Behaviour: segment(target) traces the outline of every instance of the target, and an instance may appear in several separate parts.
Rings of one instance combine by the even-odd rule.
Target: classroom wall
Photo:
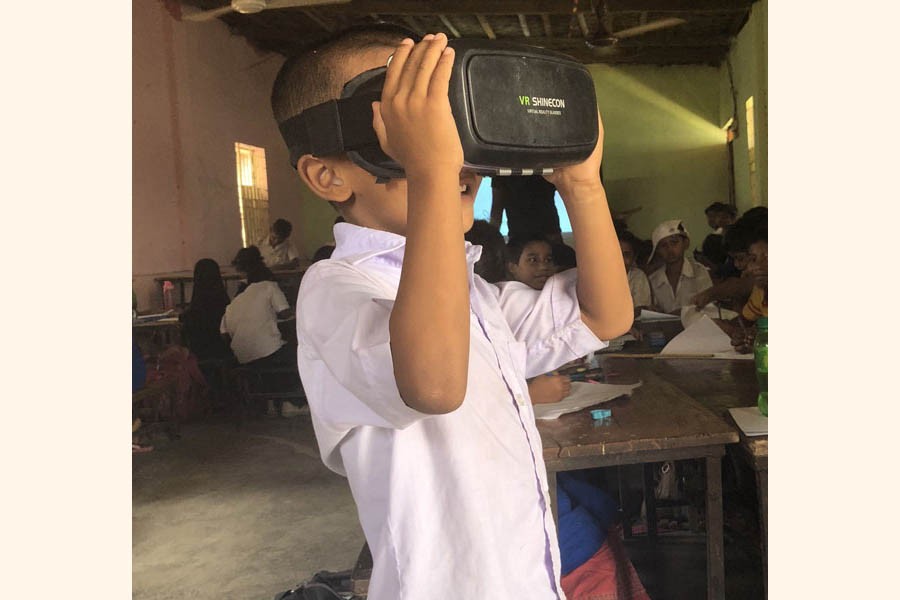
[[[734,152],[734,171],[736,204],[739,214],[756,205],[767,206],[768,146],[767,45],[767,0],[761,0],[753,5],[750,16],[733,43],[728,56],[732,66],[735,95],[737,102],[736,111],[738,127],[738,134],[733,144]],[[749,96],[754,96],[754,111],[757,170],[754,179],[758,191],[756,202],[752,197],[748,153],[745,102]],[[733,113],[734,107],[727,63],[723,63],[720,69],[720,110],[719,123],[724,125]]]
[[[269,108],[270,87],[283,58],[279,55],[258,53],[241,37],[232,35],[219,20],[204,23],[176,22],[159,1],[133,0],[132,144],[133,162],[132,230],[133,282],[140,308],[158,308],[162,302],[153,276],[163,272],[192,269],[196,260],[208,256],[226,265],[242,245],[236,179],[234,143],[242,142],[265,148],[266,156],[271,218],[284,217],[294,223],[293,241],[307,257],[329,236],[334,214],[328,203],[312,201],[292,167]]]
[[[655,226],[666,219],[683,219],[692,239],[692,246],[700,244],[709,231],[703,210],[712,202],[728,200],[728,167],[725,134],[718,125],[719,111],[719,69],[707,66],[616,66],[597,64],[588,67],[594,78],[598,101],[605,128],[603,173],[611,210],[621,211],[640,206],[641,210],[627,219],[629,227],[639,237],[649,239]]]

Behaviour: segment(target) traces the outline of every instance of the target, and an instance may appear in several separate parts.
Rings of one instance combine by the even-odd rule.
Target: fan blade
[[[185,6],[182,7],[182,14],[181,21],[187,21],[201,22],[211,20],[228,13],[234,12],[230,4],[220,8],[204,11],[187,11]]]
[[[299,7],[297,8],[307,7],[311,7],[323,5],[340,4],[347,4],[352,0],[268,0],[266,10]]]
[[[352,0],[268,0],[265,10],[292,8],[312,7],[316,6],[336,4],[347,4]],[[183,6],[182,11],[182,21],[188,21],[201,22],[211,20],[228,13],[235,12],[230,4],[222,7],[205,11],[194,11],[188,12]]]
[[[616,32],[612,34],[615,38],[622,39],[637,36],[654,31],[681,25],[688,21],[680,18],[666,18]]]

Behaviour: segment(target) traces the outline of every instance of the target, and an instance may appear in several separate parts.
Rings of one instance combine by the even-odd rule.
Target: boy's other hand
[[[388,66],[380,102],[373,103],[373,125],[382,149],[402,166],[407,173],[420,173],[443,168],[459,173],[463,163],[463,152],[448,98],[449,81],[455,54],[447,45],[446,34],[426,35],[420,43],[414,45],[411,39],[404,39],[396,49]]]
[[[701,309],[713,301],[711,292],[711,288],[700,292],[695,295],[690,299],[690,303],[695,306],[699,309]]]
[[[544,375],[533,378],[528,385],[529,393],[533,404],[554,403],[563,400],[571,392],[571,381],[569,377],[565,375]]]
[[[543,177],[555,186],[564,200],[569,196],[568,192],[581,188],[601,185],[600,176],[600,169],[602,162],[604,131],[602,120],[598,110],[598,138],[597,143],[591,155],[582,163],[554,169],[553,173]]]

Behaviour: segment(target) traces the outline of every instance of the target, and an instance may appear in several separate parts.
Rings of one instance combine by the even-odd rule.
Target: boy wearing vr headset
[[[340,96],[342,84],[364,71],[389,64],[380,101],[372,103],[369,117],[383,151],[403,167],[405,178],[380,179],[343,155],[299,155],[296,166],[302,180],[318,196],[334,204],[347,222],[334,226],[336,248],[330,260],[315,263],[303,277],[297,305],[298,361],[323,462],[348,479],[374,562],[367,596],[373,600],[436,598],[562,598],[559,554],[540,439],[524,381],[605,346],[605,341],[628,331],[633,317],[628,284],[599,173],[603,130],[591,156],[581,164],[561,169],[549,176],[566,203],[577,241],[578,269],[551,277],[541,291],[519,286],[502,290],[472,273],[481,248],[465,244],[463,236],[473,223],[473,204],[481,177],[467,169],[447,93],[455,54],[443,34],[426,36],[417,44],[396,30],[377,28],[349,32],[282,66],[273,91],[274,114],[280,124],[312,106]]]

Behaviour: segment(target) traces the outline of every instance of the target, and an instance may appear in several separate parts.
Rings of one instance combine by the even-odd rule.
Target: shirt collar
[[[334,226],[335,249],[331,258],[338,260],[345,260],[356,265],[378,257],[386,262],[399,268],[402,264],[405,251],[405,237],[394,233],[362,227],[348,223],[339,223]],[[482,250],[481,246],[473,245],[467,241],[465,243],[467,262],[470,268],[479,260]]]
[[[695,276],[694,269],[692,263],[688,259],[686,255],[684,258],[684,262],[681,274],[683,277],[692,278]]]

